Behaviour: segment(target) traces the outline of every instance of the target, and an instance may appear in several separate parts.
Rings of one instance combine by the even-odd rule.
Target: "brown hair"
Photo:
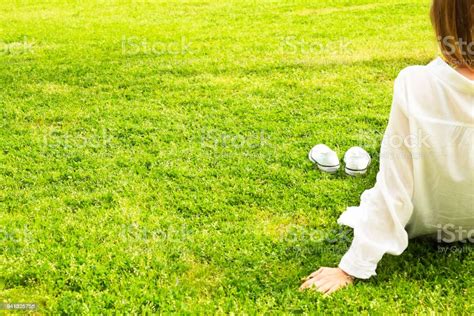
[[[474,20],[474,0],[433,0],[431,11],[431,18],[438,40],[442,53],[447,62],[456,67],[467,67],[474,71],[474,44],[473,40],[474,28],[473,24]]]

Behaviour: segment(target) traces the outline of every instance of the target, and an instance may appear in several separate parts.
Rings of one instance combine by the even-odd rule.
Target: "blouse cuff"
[[[354,250],[352,245],[348,251],[343,257],[338,265],[340,269],[341,269],[348,274],[356,278],[363,279],[368,279],[372,276],[376,275],[375,271],[377,266],[378,265],[372,264],[357,257],[357,251]]]

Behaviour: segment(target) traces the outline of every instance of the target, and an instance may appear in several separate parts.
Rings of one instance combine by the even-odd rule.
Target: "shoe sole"
[[[362,175],[366,174],[369,167],[371,163],[371,159],[370,158],[366,168],[362,169],[352,169],[345,167],[345,173],[351,176],[355,176]]]
[[[356,176],[366,174],[367,170],[368,169],[357,170],[345,168],[345,173],[351,176]]]
[[[331,166],[327,166],[321,165],[318,163],[316,163],[317,166],[319,170],[320,170],[327,173],[331,173],[331,174],[335,173],[339,170],[340,166],[341,165]]]

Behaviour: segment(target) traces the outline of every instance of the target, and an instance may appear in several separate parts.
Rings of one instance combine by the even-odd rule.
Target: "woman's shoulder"
[[[420,94],[424,96],[433,89],[441,89],[440,85],[441,83],[434,72],[432,71],[433,69],[439,61],[436,59],[425,65],[411,65],[401,70],[398,75],[395,81],[395,88],[396,92],[402,92],[416,95]]]
[[[431,63],[427,65],[412,65],[405,68],[399,72],[394,84],[394,95],[393,97],[396,105],[400,106],[405,114],[410,116],[414,113],[420,112],[420,108],[425,108],[427,102],[431,104],[436,101],[432,100],[434,95],[436,95],[435,90],[439,90],[440,88],[429,68]]]
[[[443,120],[460,121],[466,120],[465,117],[472,118],[472,100],[472,91],[474,91],[474,84],[470,82],[445,62],[444,60],[438,58],[426,65],[416,65],[407,67],[402,70],[395,81],[394,94],[394,98],[403,109],[406,115],[426,118],[429,117]],[[458,113],[462,113],[463,118],[459,117]]]
[[[412,65],[408,66],[400,71],[396,79],[396,81],[416,81],[421,79],[425,80],[427,79],[425,78],[430,76],[429,70],[429,66],[430,64],[426,65]]]

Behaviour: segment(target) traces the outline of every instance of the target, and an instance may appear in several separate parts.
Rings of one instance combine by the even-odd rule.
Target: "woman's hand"
[[[304,283],[301,285],[300,290],[301,291],[308,289],[315,289],[323,294],[328,295],[353,283],[354,278],[339,268],[333,268],[323,267],[318,270],[314,272],[304,279]]]

